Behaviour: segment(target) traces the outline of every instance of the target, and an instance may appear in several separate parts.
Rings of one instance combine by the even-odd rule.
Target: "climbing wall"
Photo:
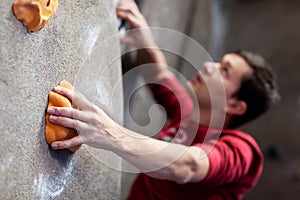
[[[54,86],[63,80],[69,81],[92,101],[105,110],[117,123],[122,123],[123,108],[122,85],[116,86],[116,83],[120,83],[121,71],[119,59],[120,49],[117,35],[117,20],[115,14],[115,2],[110,0],[96,0],[92,1],[80,0],[59,0],[57,10],[45,26],[39,31],[28,33],[26,28],[14,15],[12,11],[13,0],[1,1],[0,12],[0,199],[120,199],[120,171],[115,169],[121,165],[119,158],[107,152],[88,148],[84,145],[77,152],[72,153],[67,150],[53,151],[46,142],[44,134],[45,124],[45,111],[48,99],[48,94]]]

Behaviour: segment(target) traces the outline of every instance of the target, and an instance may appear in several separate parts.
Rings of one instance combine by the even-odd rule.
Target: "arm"
[[[168,118],[176,121],[189,115],[192,110],[192,103],[188,94],[178,81],[172,81],[169,79],[176,76],[168,69],[167,63],[162,51],[157,46],[153,40],[150,29],[144,17],[140,12],[137,6],[133,0],[123,0],[118,6],[116,10],[118,17],[125,20],[129,23],[131,30],[128,31],[126,37],[121,38],[121,42],[135,46],[137,49],[137,61],[141,73],[145,79],[146,83],[158,83],[148,85],[152,92],[153,96],[157,102],[165,108]]]
[[[57,107],[52,107],[47,110],[50,115],[50,121],[63,126],[73,128],[78,131],[79,136],[63,141],[59,141],[52,143],[52,149],[60,149],[69,148],[83,143],[94,147],[103,149],[114,152],[144,172],[151,176],[162,179],[175,181],[179,183],[194,182],[202,180],[207,174],[209,167],[209,162],[207,157],[203,150],[199,147],[188,147],[180,144],[168,143],[140,135],[140,134],[127,130],[116,123],[105,114],[102,110],[91,103],[81,94],[76,91],[72,91],[65,88],[56,87],[54,91],[72,99],[73,106],[80,109]]]
[[[153,40],[151,33],[151,29],[148,25],[144,17],[140,12],[136,4],[133,0],[123,0],[118,6],[116,10],[118,17],[125,20],[129,23],[131,30],[127,32],[127,36],[121,38],[121,42],[127,44],[134,45],[137,49],[137,59],[138,65],[150,64],[149,66],[145,66],[141,71],[147,82],[156,82],[166,77],[173,76],[172,72],[168,71],[166,60],[161,50],[157,46]]]
[[[119,145],[113,151],[143,172],[155,178],[174,181],[178,183],[197,182],[203,179],[207,174],[209,166],[208,158],[202,149],[198,147],[188,147],[180,144],[170,143],[139,135],[121,127],[119,134],[123,136],[123,139]]]
[[[253,138],[249,135],[240,131],[236,130],[228,130],[223,132],[221,137],[216,140],[210,140],[203,144],[198,144],[209,153],[210,167],[209,173],[203,183],[206,184],[220,185],[224,185],[229,184],[235,182],[245,183],[240,186],[246,188],[253,187],[258,179],[262,171],[263,163],[263,156],[259,147]]]

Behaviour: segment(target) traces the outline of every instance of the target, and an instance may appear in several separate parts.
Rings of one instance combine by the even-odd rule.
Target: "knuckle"
[[[71,143],[68,141],[64,141],[64,147],[66,148],[70,148],[71,147]]]
[[[80,121],[76,119],[77,120],[73,120],[73,122],[72,127],[78,131],[80,130]]]
[[[101,114],[99,112],[100,108],[94,104],[91,105],[92,109],[93,110],[91,111],[97,115]]]
[[[97,115],[97,116],[101,114],[100,111],[101,110],[98,106],[94,105],[93,104],[93,108],[92,112],[96,115]]]
[[[79,115],[78,110],[74,109],[70,111],[71,113],[71,117],[75,119],[78,119]]]
[[[77,120],[73,120],[73,127],[77,129],[79,126],[79,121]]]
[[[98,115],[95,113],[91,113],[91,120],[92,124],[97,125],[95,126],[99,126],[100,122]]]
[[[58,116],[57,118],[58,119],[56,120],[64,125],[66,125],[67,121],[64,117],[62,117]]]
[[[68,92],[66,88],[62,87],[60,87],[61,92],[66,95],[68,94]]]
[[[55,113],[59,115],[61,115],[63,112],[63,108],[59,107],[55,108]]]
[[[96,122],[97,128],[103,129],[104,127],[104,125],[100,118],[98,117]]]

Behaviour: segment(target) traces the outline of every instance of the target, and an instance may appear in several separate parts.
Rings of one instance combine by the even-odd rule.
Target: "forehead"
[[[229,53],[224,55],[221,61],[222,63],[227,64],[231,66],[233,71],[238,74],[242,76],[244,76],[251,75],[253,71],[249,64],[247,63],[245,59],[240,56],[240,55],[232,53]]]

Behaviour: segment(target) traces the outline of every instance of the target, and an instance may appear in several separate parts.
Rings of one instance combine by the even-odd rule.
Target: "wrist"
[[[119,132],[117,134],[113,133],[113,135],[117,135],[117,136],[113,142],[114,146],[113,144],[114,148],[113,151],[118,154],[122,153],[123,154],[133,154],[141,151],[140,147],[139,146],[140,142],[137,140],[141,140],[147,138],[147,137],[140,134],[138,134],[127,129],[117,124],[117,126],[111,131],[115,132]]]

